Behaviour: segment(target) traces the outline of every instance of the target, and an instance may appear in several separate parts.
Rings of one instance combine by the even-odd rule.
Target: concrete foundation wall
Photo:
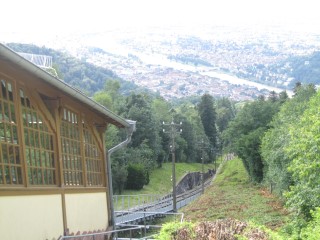
[[[57,195],[45,195],[23,196],[6,196],[0,198],[0,239],[7,240],[24,240],[28,239],[37,240],[42,240],[46,239],[51,240],[56,240],[63,235],[63,222],[62,205],[61,194]]]
[[[67,224],[68,232],[76,234],[78,232],[83,233],[85,230],[86,232],[90,231],[92,232],[100,230],[106,230],[108,226],[108,219],[107,200],[106,193],[102,192],[103,193],[88,193],[66,194],[65,199],[66,204]]]

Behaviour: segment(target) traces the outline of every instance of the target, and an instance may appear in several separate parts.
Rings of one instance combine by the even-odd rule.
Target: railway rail
[[[136,224],[151,219],[165,215],[165,213],[173,212],[173,198],[171,193],[167,195],[162,197],[156,196],[148,196],[147,199],[152,199],[152,201],[135,206],[125,210],[115,210],[115,225]],[[176,200],[176,204],[177,210],[185,206],[197,198],[202,194],[202,188],[201,184],[194,188],[177,195]],[[131,202],[137,201],[140,202],[146,202],[141,200],[142,199],[147,196],[143,196],[137,200],[137,196],[133,196]],[[210,185],[212,178],[209,178],[204,184],[204,188]],[[124,200],[119,200],[119,196],[115,196],[114,199],[124,202]],[[129,196],[124,196],[122,197],[126,198]]]

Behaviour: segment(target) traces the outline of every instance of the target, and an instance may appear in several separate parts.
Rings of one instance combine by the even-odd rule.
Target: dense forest
[[[203,94],[196,104],[186,100],[175,105],[159,97],[154,97],[147,94],[133,94],[125,97],[114,91],[120,88],[117,81],[108,81],[104,90],[95,94],[96,100],[102,103],[104,99],[111,99],[110,107],[124,118],[137,120],[137,130],[134,134],[130,146],[118,152],[112,160],[113,168],[114,186],[120,193],[123,188],[139,189],[148,183],[148,175],[155,168],[160,167],[163,162],[170,161],[170,139],[164,130],[163,122],[182,122],[181,128],[182,132],[176,136],[176,161],[181,162],[201,162],[200,143],[204,142],[209,146],[206,150],[204,158],[206,163],[215,161],[217,155],[230,152],[240,157],[243,163],[252,183],[267,187],[275,194],[282,198],[287,208],[292,214],[293,218],[286,228],[287,233],[294,239],[318,239],[309,237],[320,233],[314,229],[319,229],[320,213],[320,177],[319,151],[320,139],[320,117],[319,113],[320,95],[313,84],[304,84],[296,83],[293,97],[289,98],[285,91],[280,93],[271,92],[267,97],[261,96],[254,101],[243,103],[235,103],[226,98],[215,99],[209,94]],[[108,146],[113,145],[121,139],[121,133],[112,128],[114,138],[109,138]],[[139,183],[140,178],[140,184],[132,186],[132,182]]]
[[[136,130],[128,147],[115,153],[112,158],[114,187],[120,194],[123,188],[134,189],[141,189],[143,185],[148,183],[148,176],[153,169],[161,167],[163,162],[171,161],[171,151],[172,139],[170,139],[171,123],[175,123],[175,156],[177,162],[200,162],[203,156],[205,163],[214,162],[217,156],[222,153],[222,144],[220,135],[226,127],[227,123],[235,117],[236,111],[235,103],[226,98],[214,99],[211,95],[205,94],[195,104],[187,100],[183,101],[175,105],[158,96],[153,96],[147,93],[132,93],[128,96],[124,96],[119,93],[120,85],[117,80],[107,82],[105,88],[94,95],[94,99],[126,119],[131,119],[137,121],[136,126]],[[109,137],[107,140],[107,147],[113,146],[121,141],[125,137],[123,133],[115,128],[109,128],[107,134]],[[206,149],[204,153],[200,149],[202,143],[206,144]],[[140,183],[136,178],[139,174]],[[133,182],[137,186],[132,186]]]
[[[296,83],[293,97],[289,98],[285,91],[280,93],[270,92],[268,97],[262,96],[252,102],[236,103],[226,98],[215,99],[210,94],[205,94],[200,97],[187,98],[174,103],[169,102],[161,97],[146,91],[132,91],[126,95],[122,94],[120,90],[125,83],[106,69],[100,73],[94,68],[94,75],[90,75],[94,83],[94,76],[98,76],[104,86],[98,89],[90,85],[90,81],[82,86],[89,92],[94,91],[93,98],[120,116],[137,121],[137,128],[128,147],[115,153],[112,158],[113,183],[114,189],[120,193],[124,188],[141,189],[148,181],[148,176],[153,169],[161,167],[163,162],[170,161],[170,136],[167,132],[166,123],[183,123],[177,125],[177,134],[175,140],[176,162],[201,162],[201,154],[199,144],[203,142],[207,145],[204,157],[205,162],[214,162],[218,155],[229,152],[233,153],[240,157],[253,183],[269,187],[272,192],[282,198],[288,208],[295,216],[285,230],[295,239],[319,239],[320,229],[320,153],[319,149],[320,143],[320,93],[316,91],[315,85]],[[114,146],[125,138],[125,133],[116,128],[108,127],[106,144],[108,148]],[[67,60],[62,55],[62,65],[67,69],[72,70],[76,60]],[[80,62],[79,71],[83,71],[85,64]],[[40,54],[52,54],[43,50]],[[57,70],[61,71],[60,64]],[[64,71],[65,77],[69,74]]]

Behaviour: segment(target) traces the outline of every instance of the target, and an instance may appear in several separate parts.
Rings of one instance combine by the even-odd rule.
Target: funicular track
[[[127,224],[138,224],[144,221],[159,217],[165,214],[173,211],[173,198],[171,193],[167,195],[162,197],[155,197],[148,203],[143,203],[125,210],[115,210],[115,224],[119,226]],[[202,185],[200,184],[192,189],[177,195],[176,200],[176,204],[177,210],[185,206],[194,200],[202,194]],[[212,176],[204,182],[204,188],[210,185],[212,180]]]

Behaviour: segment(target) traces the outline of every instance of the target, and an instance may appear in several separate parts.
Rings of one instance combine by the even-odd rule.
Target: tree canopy
[[[288,205],[296,210],[308,218],[310,218],[311,210],[315,210],[315,208],[320,206],[320,163],[319,159],[320,155],[319,151],[320,141],[320,114],[319,110],[320,98],[320,94],[318,93],[311,99],[308,107],[298,121],[290,126],[289,130],[290,136],[290,143],[285,149],[289,156],[292,160],[289,164],[289,170],[292,175],[293,180],[293,184],[290,188],[290,190],[287,194],[288,201]]]
[[[265,182],[270,183],[276,192],[280,194],[288,190],[290,185],[292,185],[292,178],[291,174],[288,170],[288,165],[292,160],[288,155],[285,150],[289,145],[290,141],[290,134],[288,130],[294,123],[298,121],[300,117],[308,106],[309,100],[316,92],[314,86],[310,85],[299,87],[294,97],[286,101],[280,109],[279,113],[275,115],[270,124],[270,129],[265,134],[262,139],[261,152],[264,162]]]
[[[274,115],[278,112],[280,106],[278,101],[276,102],[269,100],[265,100],[262,98],[253,102],[245,104],[243,108],[240,109],[235,119],[231,121],[227,129],[223,135],[225,146],[235,153],[241,158],[248,173],[252,180],[256,182],[261,182],[263,179],[263,170],[264,166],[260,152],[261,139],[266,130],[269,128],[269,123]]]
[[[216,118],[216,113],[214,105],[214,100],[212,96],[208,94],[204,94],[201,98],[201,100],[198,106],[198,109],[202,124],[204,128],[204,131],[212,146],[212,147],[216,147],[217,145],[217,139]]]

